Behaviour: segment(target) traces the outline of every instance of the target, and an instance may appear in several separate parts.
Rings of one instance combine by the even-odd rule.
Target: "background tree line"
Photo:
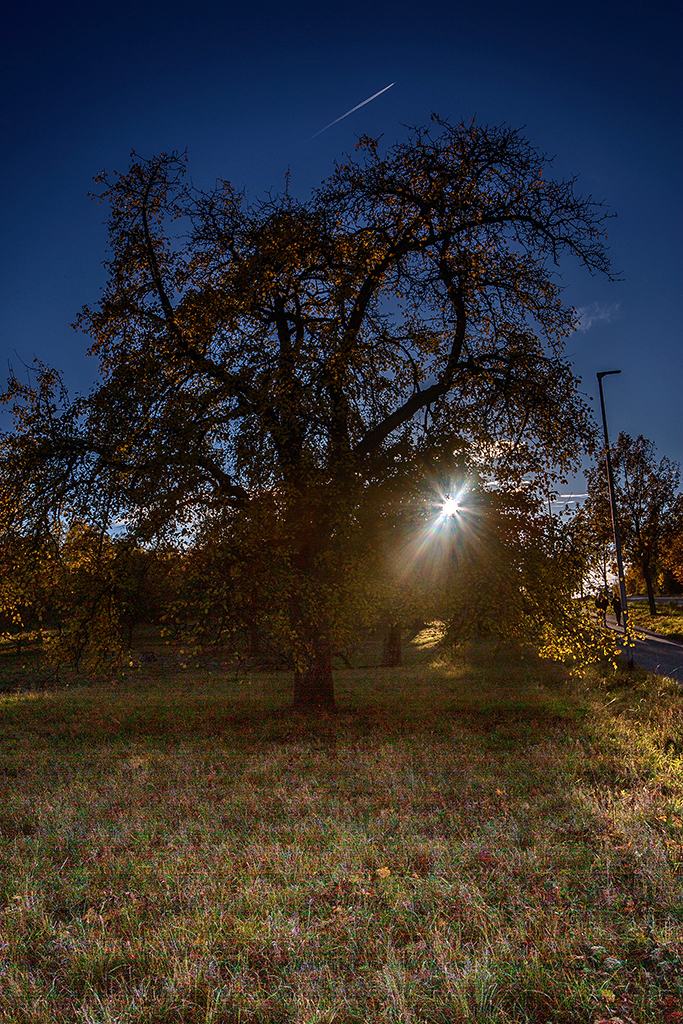
[[[191,543],[141,544],[124,535],[112,536],[76,521],[60,534],[4,542],[0,593],[0,632],[17,647],[39,638],[50,660],[96,671],[132,664],[165,649],[182,649],[187,658],[205,656],[238,666],[295,668],[295,648],[288,630],[291,577],[288,548],[271,528],[279,519],[268,516],[262,523],[247,522],[244,517],[193,534]],[[436,619],[444,624],[444,643],[453,646],[473,638],[503,637],[524,644],[548,656],[574,659],[588,655],[594,638],[573,599],[585,570],[584,554],[572,535],[571,522],[549,517],[542,498],[529,489],[509,493],[489,490],[471,480],[459,513],[445,516],[442,511],[443,493],[431,472],[418,493],[402,495],[375,520],[359,522],[344,554],[344,585],[335,588],[335,601],[328,604],[336,657],[343,663],[356,642],[373,637],[383,644],[383,664],[400,664],[402,633]]]

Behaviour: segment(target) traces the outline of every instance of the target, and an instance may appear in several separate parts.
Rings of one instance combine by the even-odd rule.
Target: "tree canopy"
[[[84,307],[77,325],[92,338],[91,352],[99,361],[100,379],[89,395],[69,399],[55,370],[39,364],[27,382],[12,374],[5,398],[14,408],[16,428],[1,439],[4,530],[47,529],[64,515],[145,540],[239,522],[276,535],[283,627],[297,668],[295,694],[300,703],[332,703],[331,664],[339,602],[369,509],[376,518],[420,462],[472,446],[508,477],[552,466],[567,471],[592,437],[593,423],[563,349],[577,316],[563,301],[557,267],[562,257],[573,257],[591,273],[609,273],[604,230],[607,214],[600,204],[577,193],[575,179],[555,180],[548,159],[510,128],[433,119],[385,151],[368,137],[305,202],[285,193],[251,203],[225,179],[206,192],[187,183],[185,158],[175,153],[133,160],[127,173],[98,176],[98,200],[110,206],[108,280],[100,301]]]

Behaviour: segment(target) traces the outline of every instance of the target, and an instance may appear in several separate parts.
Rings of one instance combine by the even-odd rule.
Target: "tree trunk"
[[[335,704],[332,668],[332,654],[329,644],[321,640],[316,640],[312,660],[305,668],[296,670],[294,676],[294,706],[300,708],[334,708]]]
[[[649,564],[644,562],[642,565],[642,571],[646,586],[651,617],[656,617],[658,613],[656,606],[651,576]]]
[[[395,667],[400,666],[402,662],[401,637],[401,625],[397,622],[393,622],[389,625],[387,634],[384,642],[382,659],[381,664],[384,667]]]
[[[248,641],[249,656],[252,658],[256,658],[260,656],[261,652],[261,635],[259,626],[252,623],[247,628],[249,643]]]
[[[332,667],[333,645],[327,610],[328,593],[334,588],[335,580],[324,564],[332,533],[332,522],[333,517],[327,492],[312,485],[298,495],[290,508],[290,513],[295,544],[293,561],[298,577],[290,603],[290,624],[295,643],[294,706],[303,709],[332,709],[335,705]]]

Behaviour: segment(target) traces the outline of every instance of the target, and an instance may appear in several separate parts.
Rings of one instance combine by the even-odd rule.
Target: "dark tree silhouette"
[[[225,180],[208,193],[186,185],[184,160],[175,154],[133,160],[127,174],[100,175],[98,198],[111,207],[109,279],[100,302],[84,308],[79,326],[91,336],[102,378],[89,395],[69,403],[53,370],[40,366],[31,385],[12,377],[6,399],[14,403],[17,428],[3,439],[2,464],[6,522],[30,524],[64,513],[107,524],[115,520],[138,538],[187,529],[211,514],[247,517],[267,493],[276,509],[282,558],[282,618],[296,668],[295,699],[302,705],[332,704],[336,609],[359,506],[375,500],[383,483],[410,469],[416,453],[475,442],[521,473],[551,461],[567,469],[592,433],[592,422],[562,347],[577,320],[563,302],[555,265],[568,255],[592,272],[609,273],[603,230],[606,214],[600,204],[577,194],[574,180],[553,180],[548,160],[511,128],[433,120],[385,152],[366,137],[306,203],[285,194],[251,205]]]

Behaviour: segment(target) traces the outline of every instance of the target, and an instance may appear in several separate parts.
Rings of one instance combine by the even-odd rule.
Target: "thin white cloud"
[[[314,134],[311,138],[312,139],[325,131],[363,106],[370,102],[395,85],[397,83],[392,83],[355,106]]]
[[[602,322],[609,323],[618,318],[620,306],[620,303],[614,303],[609,305],[598,302],[595,302],[590,305],[576,308],[576,312],[579,319],[578,331],[587,331],[597,323]]]

